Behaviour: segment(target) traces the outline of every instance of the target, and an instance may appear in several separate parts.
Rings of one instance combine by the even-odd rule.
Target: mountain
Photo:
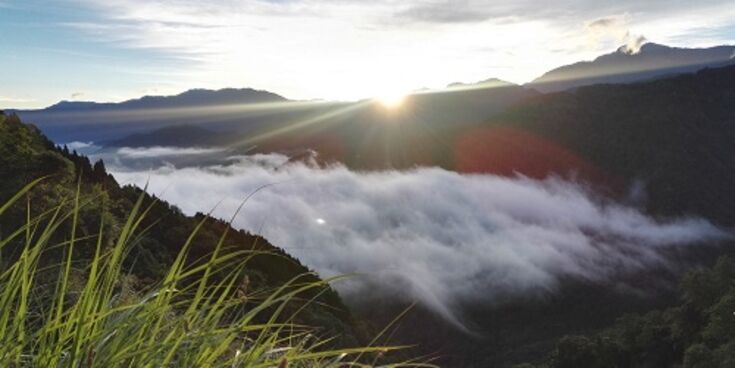
[[[515,85],[515,84],[496,78],[491,78],[485,80],[474,83],[467,83],[457,82],[447,85],[447,89],[458,88],[488,88],[507,87],[511,87]]]
[[[34,126],[23,124],[17,115],[6,115],[0,112],[0,175],[4,178],[0,183],[0,203],[4,203],[30,182],[41,177],[47,178],[29,192],[26,201],[7,210],[0,217],[0,234],[7,236],[13,230],[21,228],[27,218],[66,203],[79,192],[79,203],[89,203],[80,209],[77,222],[77,234],[82,234],[74,248],[81,258],[93,255],[97,245],[97,233],[111,233],[122,227],[138,198],[143,196],[148,215],[141,220],[140,228],[148,230],[135,235],[135,246],[130,248],[126,271],[141,290],[163,280],[165,274],[194,229],[203,224],[191,241],[188,263],[194,264],[214,252],[223,233],[228,235],[221,251],[249,249],[255,252],[247,264],[248,290],[257,291],[272,290],[301,274],[305,282],[316,282],[320,280],[313,272],[283,250],[271,244],[265,239],[231,227],[227,222],[199,213],[194,216],[186,216],[178,208],[155,197],[134,186],[121,186],[108,174],[102,161],[92,164],[88,158],[59,147],[49,140]],[[287,308],[306,308],[303,323],[319,327],[331,337],[338,336],[346,342],[355,340],[352,318],[336,292],[331,287],[320,290],[314,290],[300,296],[306,299],[316,298],[317,303],[306,305],[295,305]],[[3,243],[3,263],[18,254],[24,242]],[[63,254],[50,250],[42,258],[52,266]],[[67,240],[67,232],[62,231],[49,243],[60,244]],[[100,246],[108,248],[115,239],[106,239]],[[88,267],[79,262],[80,270]]]
[[[735,111],[732,107],[735,96],[735,65],[721,68],[705,69],[696,73],[639,83],[582,87],[572,91],[550,94],[527,100],[486,124],[466,133],[473,137],[467,143],[468,156],[458,158],[461,169],[491,170],[496,167],[487,161],[500,153],[520,163],[516,166],[521,173],[542,161],[573,160],[573,166],[581,170],[593,169],[621,182],[625,188],[641,183],[646,189],[645,205],[654,213],[672,216],[696,214],[729,225],[735,224],[735,197],[732,190],[735,185]],[[556,148],[557,154],[550,150],[534,152],[540,146],[522,147],[518,141],[492,146],[481,138],[482,134],[493,133],[522,135]],[[521,163],[518,157],[525,157]]]
[[[627,315],[599,333],[591,336],[566,336],[558,340],[551,354],[537,365],[532,364],[520,365],[527,368],[598,367],[731,367],[735,365],[735,323],[732,312],[735,307],[735,261],[730,257],[724,256],[710,269],[692,271],[685,276],[680,284],[680,294],[677,304],[664,310],[656,310],[643,314]]]
[[[342,162],[355,169],[409,168],[420,165],[438,166],[464,173],[487,173],[545,178],[551,176],[566,176],[602,189],[602,193],[642,208],[656,218],[700,216],[727,227],[735,224],[735,146],[731,145],[735,138],[735,65],[627,84],[586,86],[562,92],[539,94],[517,86],[472,89],[464,84],[444,93],[420,93],[408,97],[400,109],[389,109],[367,100],[361,105],[331,106],[326,117],[313,124],[283,125],[290,129],[241,137],[256,146],[256,151],[294,153],[309,148],[317,150],[324,159]],[[418,308],[401,324],[405,327],[396,335],[400,342],[421,344],[426,350],[447,356],[447,366],[467,367],[510,366],[514,362],[541,359],[553,348],[559,336],[566,334],[592,334],[610,325],[623,314],[667,307],[676,303],[676,294],[664,285],[672,285],[679,275],[668,270],[652,269],[630,277],[646,290],[638,294],[621,292],[612,285],[566,282],[555,294],[541,300],[521,300],[502,305],[459,305],[477,336],[467,336],[428,311]],[[388,300],[379,305],[370,304],[355,312],[367,320],[387,322],[405,307]],[[672,257],[686,265],[708,263],[731,246],[694,248]],[[478,108],[496,102],[492,97],[515,96],[485,111]]]
[[[279,95],[266,91],[256,90],[248,88],[241,89],[227,88],[218,90],[194,89],[172,96],[147,96],[118,103],[104,103],[73,101],[62,101],[42,110],[50,112],[92,111],[107,110],[148,109],[160,109],[190,107],[219,106],[242,104],[277,102],[284,102],[289,100]]]
[[[605,83],[616,84],[647,80],[696,71],[706,67],[724,66],[734,62],[735,46],[721,46],[704,49],[675,48],[649,43],[642,46],[639,53],[631,53],[622,47],[611,54],[603,55],[592,61],[577,63],[552,70],[525,86],[519,86],[496,79],[490,79],[476,83],[454,83],[441,90],[418,91],[407,98],[399,114],[386,112],[384,108],[370,100],[347,103],[316,101],[292,101],[272,92],[250,89],[192,90],[173,96],[148,96],[119,103],[104,103],[63,101],[45,109],[16,111],[23,119],[37,125],[50,137],[59,142],[84,141],[107,142],[119,140],[133,134],[145,134],[161,128],[179,125],[199,126],[215,132],[247,136],[261,136],[270,131],[286,130],[307,125],[313,128],[320,126],[365,126],[387,124],[400,120],[415,126],[425,125],[429,130],[449,124],[471,124],[485,120],[503,111],[519,101],[540,92],[554,92],[586,85]],[[382,162],[391,162],[391,158],[383,158]],[[312,143],[313,139],[300,139]]]
[[[535,178],[544,178],[552,175],[569,176],[595,185],[612,195],[624,199],[629,196],[655,214],[666,216],[699,215],[729,226],[735,225],[735,196],[731,190],[735,185],[735,124],[735,65],[718,68],[709,68],[693,73],[629,84],[587,86],[570,91],[535,95],[513,87],[461,91],[456,93],[411,96],[405,103],[405,108],[387,112],[378,106],[337,119],[330,119],[319,125],[300,127],[255,141],[259,152],[293,152],[299,149],[316,149],[324,159],[342,162],[355,169],[411,168],[417,166],[437,166],[463,173],[488,173],[511,176],[519,174]],[[503,88],[510,88],[522,97],[502,112],[482,111],[487,118],[481,119],[463,110],[477,104]],[[636,197],[641,187],[645,188],[646,197]]]
[[[729,189],[735,186],[735,151],[731,143],[735,137],[735,111],[730,107],[735,99],[735,65],[719,68],[709,68],[693,73],[628,84],[587,86],[564,92],[540,94],[519,86],[510,85],[488,88],[457,87],[440,92],[409,95],[399,109],[388,109],[374,101],[316,106],[293,115],[299,120],[269,120],[251,131],[235,125],[229,132],[201,133],[202,138],[190,138],[198,144],[225,145],[260,153],[275,152],[297,155],[307,150],[316,150],[322,160],[340,162],[354,169],[401,169],[419,166],[438,166],[459,172],[510,175],[520,174],[536,178],[552,175],[571,176],[592,183],[621,198],[634,188],[645,186],[646,198],[636,198],[654,213],[669,216],[694,214],[728,225],[735,224],[735,198]],[[177,145],[183,141],[167,140],[161,131],[127,138],[124,145],[137,146],[156,143],[158,139]]]
[[[264,116],[275,110],[283,112],[281,107],[295,103],[275,93],[247,88],[239,89],[230,88],[218,90],[195,89],[171,96],[149,96],[117,103],[104,103],[73,101],[63,101],[41,110],[15,110],[9,111],[17,114],[26,121],[32,122],[42,129],[44,133],[57,142],[65,143],[73,141],[93,141],[97,142],[117,140],[131,134],[145,132],[172,125],[209,123],[216,130],[233,124],[238,125],[250,122],[255,124],[267,121]]]
[[[177,147],[210,146],[227,143],[231,135],[226,133],[217,132],[201,127],[193,125],[176,125],[158,129],[147,133],[135,133],[124,138],[100,143],[104,146],[109,147],[151,147],[156,146]]]
[[[420,91],[405,97],[400,107],[396,108],[387,107],[375,100],[365,100],[349,103],[320,103],[288,110],[272,111],[256,119],[225,125],[221,122],[213,124],[203,123],[194,126],[209,128],[214,126],[220,129],[215,133],[189,134],[190,126],[183,125],[131,135],[111,143],[116,146],[132,146],[161,145],[165,142],[178,146],[186,140],[171,140],[169,136],[192,136],[188,146],[225,146],[231,150],[266,153],[277,152],[298,156],[309,150],[318,151],[320,160],[344,163],[354,169],[373,169],[402,168],[443,163],[446,157],[440,149],[446,145],[441,134],[445,131],[458,129],[485,121],[489,117],[503,111],[526,98],[538,95],[536,91],[498,80],[489,80],[473,84],[454,84],[448,89],[429,91]],[[217,121],[217,114],[203,119],[203,121]]]
[[[373,99],[354,102],[328,102],[318,101],[300,102],[276,99],[268,103],[259,103],[253,98],[250,102],[225,105],[207,105],[200,101],[188,103],[193,97],[145,98],[119,104],[107,104],[65,103],[42,110],[17,112],[21,117],[36,124],[48,135],[59,142],[90,141],[118,146],[185,145],[188,138],[190,146],[224,145],[240,142],[246,146],[261,145],[270,149],[299,150],[305,145],[317,144],[325,151],[345,148],[352,151],[346,154],[354,157],[355,165],[374,167],[391,161],[391,157],[375,157],[362,151],[369,148],[353,139],[365,137],[361,133],[356,136],[355,132],[372,131],[374,137],[386,137],[401,133],[395,130],[405,128],[426,128],[424,134],[448,125],[464,125],[480,122],[525,98],[538,93],[520,86],[496,80],[490,80],[473,84],[454,84],[444,90],[420,91],[407,97],[399,110],[391,111]],[[339,148],[331,144],[336,140],[345,140]],[[177,107],[173,107],[173,103],[169,99],[176,101]]]
[[[735,224],[735,128],[735,65],[671,77],[622,85],[597,85],[530,97],[482,123],[449,127],[433,132],[442,139],[427,149],[432,157],[445,157],[433,162],[461,172],[530,176],[534,177],[565,176],[597,186],[606,195],[629,201],[657,218],[663,219],[675,216],[701,216],[730,228]],[[704,277],[692,288],[710,296],[713,290],[724,298],[716,313],[709,312],[706,305],[689,315],[690,309],[671,308],[666,312],[645,313],[653,307],[663,310],[680,302],[674,288],[662,286],[677,279],[665,270],[648,270],[630,277],[645,288],[643,299],[606,285],[566,282],[555,294],[541,300],[515,301],[505,305],[464,305],[464,315],[479,336],[469,336],[457,332],[427,312],[419,311],[404,322],[410,332],[397,336],[446,353],[451,359],[447,366],[468,367],[512,367],[514,362],[542,360],[554,347],[573,363],[548,367],[598,366],[602,367],[671,366],[660,362],[662,357],[679,361],[690,341],[680,345],[681,340],[699,334],[680,322],[710,315],[732,318],[732,292],[713,285],[726,285],[732,282],[732,267],[725,283],[715,283]],[[695,247],[673,257],[687,265],[709,263],[723,253],[732,254],[732,241],[719,248]],[[614,324],[620,316],[636,311],[642,316],[624,320],[615,340],[600,340],[594,334]],[[630,362],[645,361],[639,365],[621,363],[590,365],[580,363],[607,359],[616,355],[634,357]],[[564,334],[593,335],[588,338],[557,341]],[[371,305],[365,313],[369,316],[391,307]],[[405,142],[408,151],[425,148]],[[706,321],[697,321],[697,330],[707,325]],[[709,345],[724,350],[717,341]]]
[[[491,80],[471,85],[455,85],[446,89],[434,91],[424,91],[406,96],[399,108],[387,108],[379,102],[368,100],[345,106],[333,106],[314,118],[309,124],[285,124],[272,134],[273,129],[266,129],[258,134],[249,135],[242,141],[255,146],[258,152],[281,152],[288,153],[305,149],[315,149],[324,160],[341,162],[354,169],[399,169],[430,165],[451,166],[446,150],[452,145],[451,137],[444,134],[487,121],[489,117],[496,115],[525,99],[536,96],[538,92],[513,84]]]
[[[322,160],[341,162],[354,169],[400,169],[418,166],[438,166],[457,171],[513,175],[517,173],[537,178],[553,175],[576,175],[579,179],[601,185],[620,196],[642,183],[648,188],[647,206],[655,213],[667,215],[696,214],[727,224],[735,223],[735,202],[726,189],[735,185],[735,154],[730,143],[735,135],[735,125],[731,103],[735,98],[735,65],[718,68],[707,68],[696,73],[656,78],[629,84],[581,86],[571,91],[543,94],[520,86],[493,80],[472,84],[455,84],[442,91],[422,91],[406,97],[402,107],[391,109],[371,100],[348,103],[284,103],[287,107],[253,112],[249,110],[221,111],[186,109],[178,115],[130,114],[141,123],[134,128],[105,120],[108,116],[81,113],[87,119],[100,118],[99,128],[115,136],[113,145],[140,146],[161,145],[224,146],[257,152],[278,152],[297,155],[307,150],[317,150]],[[723,47],[701,50],[674,49],[654,44],[646,44],[638,55],[616,52],[588,65],[613,63],[606,60],[644,60],[642,65],[665,55],[674,55],[664,65],[681,65],[686,60],[702,60],[705,54],[716,60],[733,48]],[[110,124],[144,131],[126,134],[110,128]],[[67,134],[84,134],[64,127]],[[167,122],[161,131],[157,118]]]
[[[606,83],[611,84],[627,83],[676,74],[695,72],[706,67],[716,67],[735,63],[735,46],[720,46],[708,48],[697,48],[691,49],[670,47],[653,43],[645,43],[638,52],[631,52],[624,46],[612,53],[600,56],[592,61],[585,61],[557,68],[550,71],[525,86],[545,93],[565,90],[581,86]]]

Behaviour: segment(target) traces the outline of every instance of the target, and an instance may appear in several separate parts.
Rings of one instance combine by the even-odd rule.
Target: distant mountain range
[[[234,149],[254,150],[258,152],[281,152],[291,154],[299,154],[308,149],[316,150],[324,160],[342,162],[354,168],[375,169],[390,167],[405,167],[436,163],[444,158],[426,155],[431,145],[442,144],[437,134],[451,127],[460,127],[480,123],[525,99],[539,95],[536,91],[498,80],[490,80],[471,84],[455,84],[444,90],[436,91],[421,91],[406,97],[401,106],[395,109],[387,108],[377,101],[367,100],[351,103],[330,103],[316,104],[294,110],[275,109],[262,113],[259,120],[239,123],[192,124],[164,127],[149,132],[133,134],[108,143],[113,146],[132,146],[136,147],[155,145],[188,146],[229,146]],[[403,152],[407,146],[412,147],[411,152]],[[400,158],[396,152],[402,152]],[[210,116],[213,121],[218,118]]]
[[[395,120],[396,115],[377,114],[369,100],[353,103],[292,101],[272,92],[250,89],[229,88],[218,90],[195,89],[173,96],[148,96],[118,103],[63,101],[44,109],[13,111],[37,125],[54,140],[64,142],[78,140],[82,141],[113,142],[132,134],[143,140],[139,134],[177,125],[203,126],[216,133],[230,132],[241,135],[269,129],[281,129],[288,125],[323,116],[330,117],[337,110],[349,110],[351,114],[338,115],[376,121]],[[546,93],[565,90],[587,85],[606,83],[614,84],[636,82],[700,70],[706,67],[718,67],[734,63],[735,46],[722,46],[704,49],[674,48],[648,42],[634,55],[622,47],[616,51],[593,60],[581,62],[555,69],[522,87],[495,78],[473,84],[455,83],[440,91],[418,91],[409,99],[415,104],[404,111],[402,119],[412,115],[414,120],[421,120],[428,125],[476,123],[503,111],[522,99],[540,92]],[[199,139],[199,144],[219,140],[207,134]]]
[[[612,84],[628,83],[678,74],[698,71],[706,67],[717,67],[735,63],[735,46],[721,46],[709,48],[675,48],[653,43],[647,43],[642,46],[639,52],[633,53],[625,47],[621,47],[615,52],[601,56],[592,61],[583,61],[551,70],[525,86],[545,93],[565,90],[582,86],[607,83]]]
[[[144,147],[161,146],[176,147],[199,146],[210,146],[226,144],[231,136],[230,134],[217,132],[201,127],[193,125],[176,125],[158,129],[151,132],[132,134],[123,138],[100,143],[107,147]]]
[[[487,88],[508,87],[515,86],[515,84],[496,78],[491,78],[489,79],[474,83],[465,83],[457,82],[449,84],[446,88],[449,89],[472,88]]]
[[[119,103],[63,102],[41,110],[14,111],[26,120],[34,123],[52,138],[59,142],[82,141],[108,142],[118,146],[120,140],[135,146],[143,146],[148,144],[197,145],[225,144],[235,136],[261,136],[277,130],[303,126],[316,127],[335,124],[359,126],[410,120],[431,126],[479,122],[496,113],[501,112],[513,104],[538,92],[506,82],[493,79],[473,84],[452,84],[446,90],[432,91],[418,91],[408,98],[397,114],[389,112],[376,101],[366,100],[355,102],[293,101],[269,92],[247,89],[193,90],[174,96],[149,96]],[[190,134],[192,125],[211,131]],[[170,140],[165,138],[166,134],[181,136]],[[155,131],[163,128],[167,129],[162,132]],[[149,132],[154,136],[144,137]],[[172,127],[185,126],[180,129]]]
[[[239,104],[246,104],[289,101],[286,98],[271,92],[245,88],[241,89],[227,88],[218,90],[198,89],[189,90],[177,95],[169,96],[147,96],[118,103],[105,103],[74,101],[62,101],[42,110],[48,112],[94,111],[107,110],[142,109],[159,109],[206,106],[223,106]]]
[[[179,125],[207,125],[207,129],[226,130],[229,125],[239,126],[249,122],[256,124],[267,123],[270,112],[277,110],[284,115],[291,113],[294,107],[300,106],[299,102],[289,100],[275,93],[247,88],[241,89],[228,88],[219,90],[195,89],[171,96],[149,96],[117,103],[106,103],[71,101],[62,101],[45,109],[35,110],[7,110],[19,115],[38,126],[50,137],[60,142],[81,141],[110,142],[118,140],[132,134],[149,132],[164,127]]]

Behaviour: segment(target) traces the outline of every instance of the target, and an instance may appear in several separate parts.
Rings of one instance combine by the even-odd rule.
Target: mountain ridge
[[[241,103],[281,102],[291,101],[280,95],[269,91],[246,88],[207,89],[199,88],[190,89],[175,95],[148,95],[115,103],[115,102],[71,101],[64,100],[42,109],[34,110],[19,110],[22,111],[77,111],[107,109],[137,109],[211,105],[227,105]]]
[[[716,67],[735,62],[735,45],[722,45],[704,48],[693,48],[675,47],[649,42],[642,45],[638,52],[632,52],[624,45],[610,53],[600,55],[592,60],[585,60],[553,68],[530,82],[523,84],[517,84],[494,77],[475,82],[451,82],[445,88],[492,86],[496,87],[519,86],[536,89],[544,93],[560,91],[569,88],[602,83],[625,83],[652,77],[697,71],[705,67]],[[265,102],[290,102],[294,101],[274,92],[246,87],[228,87],[219,89],[193,88],[174,95],[147,95],[118,102],[75,101],[63,100],[44,108],[34,109],[6,109],[10,112],[69,111],[80,111],[101,109],[148,108],[155,108]],[[599,64],[623,63],[606,72],[595,70]],[[640,68],[642,59],[647,65],[652,63],[643,59],[654,58],[659,67]],[[633,73],[617,82],[605,78]],[[573,79],[578,81],[568,81],[572,72],[579,73]],[[636,73],[655,71],[640,76]]]
[[[558,67],[546,73],[523,86],[536,89],[543,93],[556,92],[588,85],[601,84],[615,84],[636,82],[654,78],[698,71],[706,67],[717,67],[735,63],[735,46],[727,45],[716,46],[707,48],[689,48],[671,47],[650,42],[641,46],[639,52],[630,52],[624,45],[611,53],[601,55],[590,61],[582,61]]]

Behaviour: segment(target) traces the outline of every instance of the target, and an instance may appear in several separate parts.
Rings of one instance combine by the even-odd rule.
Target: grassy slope
[[[111,261],[118,270],[107,276],[108,294],[112,292],[119,297],[124,294],[139,302],[144,295],[171,278],[177,264],[181,262],[180,269],[189,269],[205,265],[215,249],[223,258],[249,251],[247,266],[234,265],[239,279],[231,278],[232,272],[213,272],[208,279],[215,284],[244,282],[249,296],[240,307],[244,310],[262,308],[268,313],[251,316],[253,323],[273,323],[270,316],[298,316],[286,320],[317,327],[308,331],[318,336],[336,338],[328,342],[329,346],[354,346],[358,343],[352,318],[334,290],[294,259],[262,238],[231,228],[226,222],[209,218],[202,214],[192,217],[184,216],[177,208],[154,198],[137,188],[119,186],[100,163],[91,165],[87,158],[57,148],[32,126],[22,124],[16,116],[0,116],[0,203],[10,198],[34,178],[46,178],[27,192],[24,199],[5,209],[0,218],[0,238],[5,239],[0,250],[0,268],[4,277],[11,275],[16,267],[43,286],[59,276],[36,270],[59,269],[59,263],[69,265],[62,294],[82,294],[93,282],[89,275],[91,265],[102,264],[109,260],[100,257],[100,249],[106,256],[123,246],[126,256]],[[27,226],[29,219],[45,218],[51,228],[45,240],[39,241],[36,236],[21,236],[13,231]],[[290,296],[282,306],[276,303],[262,304],[264,299],[277,292],[282,296],[300,288],[305,289]],[[179,282],[192,288],[201,279],[201,275],[192,274],[179,277]],[[128,220],[141,210],[141,203],[145,205],[145,216],[136,217],[137,232],[132,236]],[[48,219],[49,212],[55,209],[67,214],[64,221]],[[234,317],[231,310],[218,310],[217,320]],[[18,264],[20,260],[28,259],[35,248],[38,253],[32,257],[31,268]],[[108,300],[94,295],[87,303],[98,306]],[[4,279],[0,278],[4,287],[11,282],[19,282],[17,278]],[[187,249],[184,261],[179,259],[184,243]],[[74,239],[73,251],[67,249],[70,239]],[[176,298],[168,299],[163,304],[176,304]],[[25,353],[14,351],[16,359]],[[86,313],[82,309],[68,313]],[[166,318],[149,315],[144,318]]]

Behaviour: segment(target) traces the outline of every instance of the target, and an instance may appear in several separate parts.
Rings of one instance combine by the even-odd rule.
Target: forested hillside
[[[697,270],[690,273],[681,281],[679,304],[673,307],[641,314],[626,315],[618,320],[613,326],[598,334],[587,336],[568,336],[560,339],[552,354],[543,363],[521,365],[516,368],[564,368],[583,367],[606,368],[661,367],[703,368],[722,368],[735,366],[735,263],[732,258],[722,257],[712,269]]]
[[[0,203],[4,203],[18,191],[35,179],[45,177],[27,196],[27,203],[17,204],[0,216],[0,235],[5,236],[22,227],[27,219],[60,205],[68,205],[75,195],[79,184],[82,206],[80,210],[76,230],[81,239],[75,250],[75,258],[90,258],[94,253],[96,238],[93,234],[111,233],[122,227],[138,198],[143,195],[143,202],[152,207],[139,226],[147,230],[137,237],[126,263],[132,278],[133,289],[143,289],[161,281],[189,236],[206,215],[186,216],[174,206],[145,193],[139,188],[131,186],[119,186],[100,161],[93,164],[85,157],[56,146],[32,126],[23,124],[17,116],[0,114]],[[262,238],[230,227],[228,223],[217,219],[207,219],[193,240],[188,260],[195,262],[213,251],[222,235],[227,232],[224,249],[238,250],[249,249],[257,252],[247,264],[248,291],[266,293],[279,287],[298,275],[309,273],[309,269],[283,251]],[[304,323],[318,327],[326,336],[342,338],[341,343],[356,343],[350,315],[335,291],[328,288],[323,290],[311,290],[300,296],[305,299],[316,298],[318,303],[309,304],[300,317]],[[2,247],[0,266],[5,267],[21,253],[22,243],[12,243]],[[52,264],[58,263],[64,254],[50,250],[43,261]],[[305,283],[321,281],[313,273],[300,279]],[[105,246],[110,247],[115,239],[107,237]],[[57,235],[56,242],[64,242],[64,236]],[[58,234],[69,234],[69,231],[57,231]],[[296,303],[293,308],[302,307]]]
[[[538,147],[523,146],[521,142],[508,142],[498,147],[474,139],[472,163],[474,170],[493,169],[483,166],[494,152],[507,152],[508,157],[525,155],[527,164],[546,162],[552,165],[554,159],[571,157],[576,161],[568,166],[584,173],[603,173],[606,179],[603,184],[614,184],[616,180],[626,189],[639,182],[645,189],[645,198],[639,198],[652,213],[663,215],[698,215],[730,225],[735,223],[735,149],[732,143],[735,139],[735,65],[654,81],[625,85],[600,85],[580,88],[576,91],[551,94],[529,99],[508,112],[492,120],[492,126],[523,133],[566,152],[568,156],[533,151]],[[471,135],[486,131],[484,127],[478,127]]]

